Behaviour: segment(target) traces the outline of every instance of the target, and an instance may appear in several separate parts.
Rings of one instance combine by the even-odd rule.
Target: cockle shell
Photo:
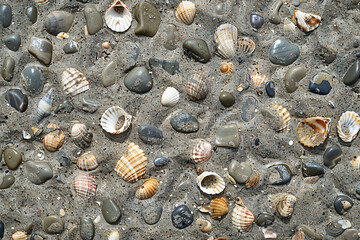
[[[65,93],[74,96],[83,92],[89,89],[89,83],[86,79],[85,75],[78,70],[74,68],[67,68],[62,74],[62,81],[63,89]]]
[[[360,169],[360,156],[356,156],[358,157],[355,157],[350,161],[353,167],[357,169]]]
[[[56,130],[51,132],[44,136],[44,145],[47,150],[51,152],[55,152],[56,151],[63,145],[65,138],[65,134],[62,130],[58,129]]]
[[[326,139],[328,135],[329,127],[331,120],[330,118],[318,117],[311,117],[313,118],[309,118],[301,120],[298,126],[298,133],[300,141],[304,146],[309,147],[315,147],[321,145]]]
[[[107,240],[120,240],[120,235],[118,231],[113,231],[107,236]]]
[[[276,128],[275,130],[279,132],[286,130],[287,130],[288,127],[290,123],[291,119],[291,117],[287,109],[280,105],[275,104],[270,107],[272,110],[276,111],[279,123],[280,124],[276,124]]]
[[[76,164],[79,169],[85,171],[92,171],[98,168],[98,165],[96,157],[91,152],[87,152],[87,153],[82,154],[79,158]]]
[[[74,179],[72,184],[77,195],[84,198],[89,198],[96,195],[96,188],[97,186],[95,181],[95,177],[90,176],[85,174],[78,174]]]
[[[223,62],[220,67],[220,72],[223,74],[229,74],[233,71],[234,65],[232,62]]]
[[[107,26],[112,30],[116,32],[124,32],[130,28],[132,20],[132,16],[130,11],[126,5],[121,1],[119,0],[115,0],[110,6],[107,10],[105,14],[105,21]]]
[[[300,228],[296,234],[290,239],[292,240],[305,240],[305,235],[302,229]]]
[[[283,29],[285,33],[294,32],[296,31],[296,26],[292,21],[287,18],[284,20],[284,24]]]
[[[243,37],[238,41],[238,45],[241,51],[242,51],[247,55],[251,55],[255,50],[256,46],[255,42],[251,39],[247,37]]]
[[[256,73],[252,75],[251,74],[251,79],[253,84],[255,87],[259,87],[263,85],[264,84],[270,80],[266,77],[267,76],[261,74],[257,72],[258,73]]]
[[[207,95],[209,90],[208,89],[206,82],[203,80],[203,76],[199,75],[200,74],[195,74],[190,81],[189,80],[186,86],[186,91],[190,100],[195,101],[201,100],[205,98]]]
[[[121,176],[125,181],[130,182],[135,182],[139,180],[144,176],[146,169],[146,167],[147,159],[143,150],[137,145],[131,142],[128,146],[128,154],[124,156],[121,157],[117,164],[115,168],[115,170],[119,176]]]
[[[214,35],[217,46],[216,53],[221,57],[225,59],[231,58],[235,56],[236,50],[237,33],[237,29],[234,25],[230,24],[221,24],[217,29]]]
[[[190,1],[182,1],[178,6],[175,12],[175,15],[177,19],[187,25],[189,25],[193,23],[195,17],[196,9],[195,4]]]
[[[101,119],[101,125],[104,130],[109,133],[114,134],[120,134],[126,131],[129,127],[131,123],[132,116],[126,112],[125,111],[125,110],[120,107],[116,106],[115,106],[108,108],[102,116]]]
[[[52,97],[53,89],[50,89],[48,93],[39,101],[36,118],[36,121],[39,122],[44,118],[50,115],[51,111]]]
[[[337,131],[340,138],[345,142],[352,142],[356,137],[360,129],[360,118],[358,114],[352,111],[346,111],[346,112],[342,114],[337,124]]]
[[[232,218],[232,222],[235,228],[239,230],[241,231],[239,232],[246,232],[250,231],[252,225],[255,219],[255,218],[252,212],[245,207],[238,205],[236,205],[233,211]]]
[[[200,210],[201,212],[205,212],[209,213],[212,219],[219,219],[227,214],[229,210],[228,209],[227,202],[225,198],[216,198],[212,200],[208,206],[201,207]]]
[[[254,188],[256,187],[258,183],[260,178],[260,174],[256,171],[253,171],[253,173],[245,183],[246,188]]]
[[[292,215],[294,208],[296,200],[296,198],[294,195],[285,193],[287,194],[280,194],[274,198],[274,207],[276,211],[281,217],[288,218]]]
[[[152,178],[153,179],[147,179],[137,190],[135,194],[138,199],[143,200],[150,198],[155,195],[158,189],[159,183],[157,180]]]
[[[208,172],[206,171],[204,172],[196,178],[196,182],[199,187],[201,191],[207,194],[218,194],[222,192],[225,188],[225,182],[218,174],[213,172]]]
[[[172,87],[168,87],[163,93],[161,99],[161,103],[163,106],[172,107],[176,105],[178,103],[180,96],[179,91]]]
[[[196,224],[197,226],[202,232],[207,233],[212,231],[212,224],[208,221],[206,219],[200,218],[198,220],[197,218]]]
[[[198,140],[192,150],[192,158],[195,162],[196,163],[202,163],[207,161],[211,158],[212,152],[212,146],[210,143],[203,139],[199,139],[201,140]]]
[[[75,144],[79,147],[83,149],[89,147],[93,137],[93,135],[88,129],[86,125],[78,122],[77,122],[73,124],[70,129],[70,135]]]
[[[15,232],[12,236],[12,240],[27,240],[27,236],[26,232],[22,231],[19,231]]]
[[[295,10],[294,13],[293,17],[293,21],[295,22],[299,29],[306,33],[314,30],[318,27],[321,21],[321,17],[319,15],[311,13],[306,13],[299,10]]]

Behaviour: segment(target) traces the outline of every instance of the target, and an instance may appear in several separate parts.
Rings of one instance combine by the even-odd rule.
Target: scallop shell
[[[164,106],[171,107],[175,106],[178,102],[180,97],[178,90],[172,87],[167,87],[165,91],[163,93],[161,99],[161,104]]]
[[[252,82],[255,87],[259,87],[263,85],[264,84],[269,81],[269,80],[266,76],[259,73],[256,73],[251,76],[251,78]]]
[[[212,224],[208,221],[206,219],[200,218],[198,220],[197,218],[196,224],[197,226],[202,232],[207,233],[212,231]]]
[[[300,228],[296,234],[290,239],[292,240],[305,240],[305,235],[302,229]]]
[[[255,51],[256,46],[255,42],[251,39],[247,37],[243,37],[238,41],[238,45],[241,51],[242,50],[245,54],[250,55]]]
[[[157,180],[152,178],[153,179],[147,179],[137,190],[135,194],[138,199],[143,200],[150,198],[155,195],[158,189],[159,183]]]
[[[235,43],[233,40],[227,39],[226,40],[222,40],[217,46],[216,52],[220,57],[224,59],[228,59],[234,57],[236,52]]]
[[[67,68],[62,74],[62,81],[63,89],[65,93],[74,96],[88,90],[89,88],[89,83],[86,79],[85,75],[78,70],[74,68]]]
[[[79,169],[85,171],[92,171],[98,168],[98,165],[96,157],[90,152],[88,152],[83,154],[79,157],[79,158],[76,164]]]
[[[292,215],[294,209],[295,201],[296,203],[296,198],[294,195],[290,194],[279,194],[274,200],[274,207],[276,210],[276,211],[281,217],[288,218]]]
[[[283,29],[285,33],[294,32],[296,31],[296,26],[292,21],[287,18],[284,20],[284,24]]]
[[[236,205],[233,211],[232,218],[232,222],[235,228],[239,230],[241,231],[239,232],[246,232],[250,231],[252,225],[255,219],[255,218],[252,212],[245,207],[238,205]]]
[[[229,210],[228,209],[227,202],[225,198],[216,198],[212,200],[208,206],[201,207],[200,210],[201,212],[205,212],[209,213],[212,219],[219,219],[227,214]]]
[[[51,132],[46,135],[43,142],[45,147],[48,151],[53,152],[57,151],[63,144],[65,139],[65,134],[62,130],[58,129],[56,130]]]
[[[107,240],[120,240],[120,235],[118,231],[113,231],[107,236]]]
[[[126,131],[129,127],[131,123],[132,116],[124,111],[121,107],[115,106],[108,108],[102,116],[101,121],[101,125],[104,130],[109,133],[114,134],[120,134]]]
[[[195,74],[190,81],[189,80],[186,86],[186,91],[190,99],[190,100],[195,101],[201,100],[205,98],[207,95],[209,91],[206,82],[201,78],[203,78],[201,75],[197,74]]]
[[[360,169],[360,156],[356,156],[358,157],[354,157],[351,161],[352,166],[357,169]]]
[[[220,72],[223,74],[229,74],[233,71],[234,65],[232,62],[223,62],[220,67]]]
[[[180,21],[187,25],[189,25],[193,23],[195,17],[196,9],[195,4],[190,1],[182,1],[178,6],[175,13],[176,18]]]
[[[26,232],[22,231],[19,231],[15,232],[12,236],[12,240],[27,240],[27,236]]]
[[[39,101],[37,113],[36,118],[37,123],[38,123],[44,118],[50,115],[51,111],[52,97],[53,89],[50,89],[48,93]]]
[[[281,121],[281,125],[278,129],[274,129],[279,132],[286,130],[287,130],[288,127],[290,123],[291,119],[291,117],[289,113],[286,108],[285,108],[280,105],[274,104],[276,105],[271,106],[272,109],[276,111],[279,117],[280,123]]]
[[[112,30],[116,32],[124,32],[130,28],[132,20],[132,16],[130,11],[126,5],[121,1],[119,0],[115,0],[110,6],[107,10],[105,14],[105,21],[107,26]]]
[[[120,160],[118,162],[115,168],[115,170],[119,176],[121,176],[125,181],[130,182],[135,182],[139,180],[144,176],[146,168],[147,159],[143,150],[137,145],[131,142],[128,146],[128,154],[124,156],[122,156]]]
[[[213,172],[208,172],[206,171],[204,172],[196,178],[197,185],[198,185],[201,191],[207,194],[218,194],[222,192],[225,188],[225,182],[218,174]]]
[[[86,125],[78,122],[75,122],[70,129],[70,135],[76,145],[81,148],[84,149],[90,146],[91,140],[92,142],[93,135],[88,129]]]
[[[211,158],[212,152],[212,146],[210,143],[203,139],[199,140],[198,140],[196,144],[193,148],[192,153],[192,158],[195,162],[196,163],[202,163],[207,161]]]
[[[337,131],[340,138],[345,142],[352,142],[356,137],[360,129],[360,118],[358,114],[352,111],[346,111],[348,112],[343,113],[340,118],[337,124]]]
[[[309,32],[315,30],[319,25],[321,21],[321,17],[319,15],[311,13],[306,13],[299,10],[295,10],[294,13],[293,17],[293,21],[295,22],[299,29],[300,29],[304,32]]]
[[[95,196],[96,192],[96,188],[97,186],[95,181],[95,177],[90,176],[85,174],[78,174],[74,179],[72,184],[77,195],[84,198],[89,198]]]
[[[331,120],[330,118],[318,117],[311,117],[313,118],[302,119],[298,126],[298,133],[300,141],[304,146],[309,147],[315,147],[320,145],[326,140],[328,133]]]
[[[225,59],[227,59],[235,56],[236,50],[235,46],[237,39],[237,29],[234,25],[230,24],[221,24],[217,29],[214,35],[215,39],[215,41],[217,44],[217,48],[216,53],[221,57]]]

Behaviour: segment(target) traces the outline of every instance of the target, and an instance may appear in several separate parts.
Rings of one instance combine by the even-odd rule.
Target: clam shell
[[[304,146],[309,147],[315,147],[320,145],[326,140],[328,133],[331,120],[330,118],[318,117],[311,117],[313,118],[309,118],[301,120],[298,126],[298,133],[300,141]]]
[[[137,145],[131,142],[128,146],[128,154],[124,156],[122,156],[120,160],[118,162],[115,168],[115,170],[119,176],[121,176],[125,181],[130,182],[135,182],[139,180],[144,176],[146,168],[147,159],[143,150]]]
[[[175,106],[178,102],[180,97],[179,93],[175,88],[171,87],[167,87],[165,91],[163,93],[161,99],[161,104],[164,106],[171,107]]]
[[[294,208],[296,200],[296,198],[294,195],[290,194],[281,194],[277,196],[276,196],[274,200],[274,207],[279,215],[280,216],[285,218],[289,218],[292,215]]]
[[[232,62],[223,62],[220,67],[220,72],[223,74],[229,74],[233,71],[234,65]]]
[[[299,10],[295,10],[294,13],[293,17],[293,21],[295,22],[299,29],[300,29],[304,32],[309,32],[315,30],[319,25],[321,21],[321,17],[319,15],[311,13],[306,13]]]
[[[195,101],[201,100],[205,98],[207,95],[209,91],[206,83],[203,79],[203,76],[199,75],[200,74],[195,74],[190,81],[189,80],[186,86],[186,91],[190,100]]]
[[[195,162],[196,163],[202,163],[207,161],[211,158],[212,152],[212,146],[210,143],[203,139],[201,139],[197,141],[195,146],[193,147],[192,154],[192,158]]]
[[[305,235],[302,229],[300,228],[296,234],[290,239],[292,240],[305,240]]]
[[[266,77],[266,76],[259,73],[254,73],[256,74],[251,75],[251,79],[253,84],[255,87],[259,87],[263,85],[264,84],[270,80]]]
[[[340,138],[345,142],[352,142],[356,137],[360,129],[360,118],[358,114],[352,111],[348,111],[344,113],[343,113],[340,118],[337,124],[337,131]]]
[[[130,28],[132,20],[132,16],[130,11],[126,5],[121,1],[119,0],[115,0],[110,6],[107,10],[105,14],[105,21],[107,26],[112,30],[116,32],[124,32]]]
[[[206,219],[200,218],[198,220],[197,218],[196,224],[197,226],[202,232],[207,233],[212,231],[212,224],[208,221]]]
[[[138,199],[143,200],[150,198],[155,195],[158,189],[159,183],[156,179],[147,179],[137,190],[135,194]]]
[[[109,133],[114,134],[120,134],[126,131],[129,127],[131,123],[132,116],[124,111],[121,107],[115,106],[108,108],[102,116],[101,121],[101,125],[104,130]]]
[[[53,89],[50,89],[48,93],[39,101],[36,118],[36,121],[39,122],[44,118],[50,115],[51,111],[52,97]]]
[[[197,185],[198,185],[201,191],[207,194],[218,194],[222,192],[225,188],[225,182],[217,173],[211,172],[206,172],[207,171],[204,172],[196,178]]]
[[[74,68],[67,68],[62,74],[62,81],[63,89],[65,93],[74,96],[83,92],[89,89],[89,83],[86,79],[85,75],[78,70]]]
[[[175,15],[177,19],[187,25],[189,25],[193,23],[195,17],[196,9],[195,4],[190,1],[182,1],[178,6],[175,12]]]
[[[235,228],[239,230],[241,231],[239,232],[246,232],[250,231],[252,225],[255,219],[255,218],[252,212],[246,208],[242,206],[236,205],[233,211],[232,218],[232,222]]]
[[[350,161],[353,167],[357,169],[360,169],[360,156],[356,156],[358,157],[355,157]]]
[[[272,105],[271,108],[276,111],[279,117],[280,123],[281,121],[281,126],[277,129],[275,129],[275,130],[280,132],[286,130],[287,130],[288,127],[290,123],[291,119],[291,117],[289,113],[286,108],[285,108],[280,105],[274,104],[276,105]]]
[[[120,240],[120,235],[118,231],[113,231],[107,236],[107,240]]]
[[[256,46],[255,42],[251,39],[247,37],[243,37],[238,41],[238,45],[241,51],[242,51],[247,55],[251,55],[255,50]]]
[[[45,134],[44,140],[43,142],[45,147],[48,151],[53,152],[57,151],[63,144],[65,139],[65,134],[62,130],[58,129],[56,130],[51,132],[46,135]]]
[[[217,29],[214,35],[215,39],[216,44],[217,42],[217,48],[216,53],[221,57],[225,59],[231,58],[235,56],[236,50],[235,43],[236,45],[237,37],[237,29],[234,25],[230,24],[221,24]]]
[[[76,164],[79,169],[85,171],[92,171],[98,168],[98,164],[96,158],[91,152],[87,152],[87,153],[82,154],[79,158]]]
[[[228,209],[227,202],[225,198],[216,198],[212,200],[208,206],[201,207],[200,210],[201,212],[205,212],[209,213],[212,219],[219,219],[227,214],[229,210]]]
[[[92,142],[93,135],[88,129],[86,125],[78,122],[75,122],[70,129],[70,135],[75,144],[79,147],[84,149],[90,146],[91,140]]]
[[[283,29],[285,33],[295,32],[296,30],[296,26],[292,21],[287,18],[284,20],[284,24]]]
[[[96,188],[97,186],[95,181],[95,177],[90,176],[85,174],[78,174],[74,179],[72,184],[77,195],[84,198],[89,198],[96,195]]]
[[[27,240],[27,236],[26,232],[22,231],[19,231],[15,232],[12,236],[12,240]]]

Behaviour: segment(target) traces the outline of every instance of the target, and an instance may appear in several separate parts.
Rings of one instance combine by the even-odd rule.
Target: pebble
[[[215,7],[215,13],[218,15],[223,15],[226,11],[226,4],[224,3],[218,3]]]
[[[163,211],[163,207],[161,206],[148,206],[150,207],[146,207],[142,212],[142,214],[141,214],[144,220],[147,224],[152,225],[156,224],[160,219]]]
[[[138,93],[145,93],[151,90],[153,83],[153,82],[148,70],[144,67],[136,67],[128,73],[125,78],[124,83],[127,88],[131,91]]]
[[[1,71],[1,75],[3,78],[5,80],[9,82],[13,77],[13,75],[15,67],[15,61],[12,57],[8,56],[7,56],[4,61],[2,67]]]
[[[138,23],[135,29],[135,34],[138,35],[142,35],[150,37],[152,37],[157,33],[161,20],[160,14],[158,10],[151,4],[147,2],[141,2],[135,6],[134,14],[135,18]]]
[[[164,32],[166,33],[166,39],[164,43],[164,46],[166,49],[171,51],[176,49],[177,48],[176,43],[176,38],[175,34],[176,30],[176,26],[173,24],[169,23],[165,25],[164,30],[165,28]]]
[[[3,176],[1,181],[0,188],[1,189],[5,189],[9,188],[13,185],[15,181],[15,177],[12,175],[6,175],[4,176]]]
[[[71,161],[69,157],[66,153],[62,151],[58,151],[58,159],[57,157],[59,164],[60,162],[60,166],[65,166],[67,167],[71,165]]]
[[[167,72],[172,75],[174,75],[179,69],[179,65],[178,61],[174,60],[163,60],[155,58],[151,58],[150,57],[149,62],[150,67],[160,67],[160,66]]]
[[[0,220],[0,238],[1,240],[4,236],[5,227],[3,222]]]
[[[103,21],[102,17],[100,13],[93,4],[87,4],[84,9],[84,14],[86,22],[87,30],[90,35],[92,35],[100,31],[103,26]]]
[[[320,240],[324,239],[323,236],[315,232],[306,225],[300,225],[298,226],[299,230],[301,228],[305,234],[305,235],[314,240]]]
[[[335,59],[337,55],[337,51],[333,48],[328,46],[321,46],[314,50],[314,52],[316,57],[320,59],[323,63],[329,64],[333,62]]]
[[[250,23],[252,27],[256,29],[260,29],[264,23],[264,19],[261,15],[257,14],[250,14]]]
[[[163,167],[171,163],[171,160],[168,158],[162,157],[158,157],[154,159],[154,165],[157,167]]]
[[[342,227],[344,230],[351,228],[352,225],[350,221],[348,220],[341,219],[343,220],[338,220],[337,223],[339,223]]]
[[[181,205],[177,207],[176,207],[172,213],[171,216],[172,222],[174,226],[175,227],[179,229],[183,229],[191,225],[193,221],[193,216],[189,208],[185,205]]]
[[[12,9],[10,5],[6,4],[1,4],[0,7],[0,20],[4,28],[6,28],[10,26],[12,22]]]
[[[245,183],[250,177],[253,172],[253,170],[250,165],[250,164],[243,162],[239,163],[238,161],[234,160],[232,160],[229,165],[228,168],[229,173],[231,177],[232,177],[239,183]]]
[[[103,202],[102,207],[102,211],[101,209],[104,219],[110,224],[115,224],[119,222],[121,220],[122,214],[121,210],[115,202],[111,199],[107,199]]]
[[[26,12],[25,13],[27,17],[28,17],[32,24],[36,23],[38,16],[38,11],[36,7],[35,6],[31,6],[26,8]]]
[[[275,83],[272,81],[268,81],[265,85],[265,89],[268,96],[272,98],[275,97]]]
[[[31,65],[25,67],[21,74],[23,86],[26,91],[30,92],[30,95],[37,95],[41,93],[43,89],[45,82],[44,77],[43,77],[41,72],[38,68],[37,66],[31,66]]]
[[[60,103],[58,107],[56,108],[54,112],[56,113],[56,114],[60,112],[65,113],[69,113],[74,109],[73,106],[70,101],[66,100],[64,102]]]
[[[353,45],[354,48],[358,48],[359,46],[360,45],[358,40],[356,40],[358,39],[354,40]]]
[[[121,58],[118,58],[117,63],[117,67],[122,71],[127,71],[131,69],[136,65],[139,55],[140,50],[137,44],[133,42],[127,41],[125,42],[118,43],[119,47],[120,50],[121,48],[120,56],[121,54]]]
[[[163,139],[163,135],[162,131],[157,128],[153,126],[148,126],[144,125],[139,127],[138,132],[139,137],[144,143],[152,145],[153,144],[160,144]]]
[[[273,214],[265,213],[267,212],[263,212],[261,213],[260,213],[256,219],[255,223],[259,226],[260,226],[264,227],[269,226],[274,222],[275,218]]]
[[[323,154],[323,162],[325,166],[331,169],[335,167],[340,161],[343,153],[341,148],[337,146],[333,146],[328,148],[327,148]]]
[[[12,107],[17,110],[17,111],[22,112],[26,111],[28,104],[28,96],[23,94],[21,90],[17,89],[9,89],[11,90],[7,90],[5,94],[5,99],[10,105]]]
[[[82,102],[82,108],[81,108],[83,111],[91,113],[95,113],[98,109],[100,106],[101,105],[91,100],[89,100],[85,98],[83,98],[81,102]]]
[[[7,166],[10,170],[15,170],[21,164],[22,160],[22,156],[20,152],[13,148],[8,148],[4,150],[4,160]]]
[[[325,172],[323,167],[319,164],[315,162],[309,161],[311,162],[302,163],[302,173],[303,177],[319,176],[321,177],[323,176]]]
[[[345,195],[340,195],[339,197],[338,195],[334,201],[334,207],[337,213],[341,215],[346,215],[351,208],[352,208],[354,204],[351,198]]]
[[[115,61],[111,61],[106,65],[102,71],[102,83],[104,87],[108,87],[114,84],[115,84],[116,80],[116,75],[117,77],[116,70],[116,63]]]
[[[278,164],[273,166],[276,170],[279,173],[276,175],[279,175],[280,179],[272,182],[269,184],[274,185],[282,185],[286,184],[290,182],[293,174],[289,166],[285,164]]]
[[[334,237],[340,236],[345,230],[342,227],[342,225],[336,222],[330,222],[325,228],[325,230],[327,234],[328,235]]]
[[[95,232],[95,227],[93,222],[91,218],[81,217],[80,220],[80,236],[82,240],[91,240],[94,238]]]
[[[49,234],[60,234],[64,231],[65,225],[63,221],[59,216],[55,215],[50,215],[52,216],[48,216],[43,219],[42,224],[43,231]]]
[[[322,71],[318,73],[312,78],[310,85],[309,83],[309,90],[314,93],[321,95],[325,95],[329,94],[332,88],[333,82],[333,77],[328,73],[324,71]]]
[[[279,11],[282,5],[283,5],[283,1],[281,0],[276,0],[271,7],[269,11],[270,11],[269,16],[269,22],[275,24],[280,24],[281,22],[281,18],[279,14]]]
[[[290,68],[288,70],[285,75],[284,80],[286,90],[288,93],[292,93],[296,91],[298,88],[298,82],[303,79],[306,75],[306,69],[305,65],[301,64],[302,65],[297,65]]]
[[[221,91],[219,96],[219,100],[221,104],[225,107],[231,107],[235,102],[235,98],[232,93],[225,91]]]
[[[353,85],[358,82],[360,75],[360,61],[355,61],[348,69],[343,78],[343,81],[345,85]]]
[[[240,142],[240,140],[238,132],[238,128],[235,124],[231,124],[231,125],[219,127],[216,132],[216,136],[215,145],[221,147],[237,148],[239,146]]]
[[[300,55],[300,51],[299,47],[291,43],[285,39],[284,38],[280,38],[275,41],[270,48],[269,54],[269,58],[272,63],[278,65],[287,66],[295,62]]]
[[[63,50],[66,54],[70,54],[78,52],[79,48],[78,50],[78,46],[76,42],[72,40],[70,42],[64,45]]]
[[[7,48],[12,51],[16,51],[20,48],[21,42],[21,38],[19,34],[17,33],[13,34],[12,34],[5,36],[3,40]]]
[[[74,19],[74,15],[65,11],[53,11],[46,17],[44,26],[47,32],[55,36],[61,32],[68,32],[72,24]]]
[[[28,161],[24,163],[25,171],[27,177],[29,181],[37,185],[39,185],[45,182],[53,177],[53,171],[51,165],[46,162],[34,161]]]
[[[187,113],[182,113],[171,119],[170,123],[174,130],[175,130],[178,132],[186,133],[190,133],[197,132],[199,129],[199,123],[197,119],[193,116]]]
[[[46,65],[50,64],[52,57],[52,49],[53,51],[52,43],[48,40],[44,38],[32,37],[31,36],[28,50],[29,52],[35,56],[38,60]]]
[[[356,229],[347,229],[343,234],[343,239],[346,240],[358,240],[359,238],[359,231]]]
[[[242,107],[241,112],[241,116],[244,121],[247,122],[251,121],[256,115],[257,114],[258,106],[258,102],[256,98],[249,96],[251,97],[246,98],[245,102]]]
[[[301,5],[301,1],[299,0],[295,2],[294,5],[295,7],[299,7]]]
[[[192,58],[196,61],[203,63],[207,63],[210,60],[211,56],[207,43],[204,40],[200,39],[189,39],[185,41],[184,40],[183,46],[184,52],[188,57]]]

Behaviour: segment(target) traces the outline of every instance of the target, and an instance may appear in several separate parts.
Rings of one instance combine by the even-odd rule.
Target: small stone
[[[353,45],[354,48],[358,48],[359,46],[359,41],[358,40],[354,40]]]
[[[340,147],[336,146],[332,146],[332,147],[327,148],[323,154],[323,161],[325,166],[331,169],[335,167],[340,161],[343,153]]]
[[[80,217],[80,236],[82,240],[91,240],[94,238],[95,232],[95,227],[93,222],[91,218]]]
[[[272,63],[278,65],[287,66],[295,62],[300,55],[300,51],[299,47],[291,43],[285,39],[284,38],[280,38],[275,41],[270,48],[269,54],[269,58]]]
[[[102,207],[102,213],[105,220],[110,224],[114,224],[118,223],[121,219],[122,214],[121,210],[115,202],[111,199],[107,199],[103,202]]]
[[[58,151],[58,161],[60,164],[60,166],[66,166],[66,167],[70,166],[71,162],[70,158],[69,157],[66,153],[62,151]]]
[[[228,168],[229,173],[231,177],[232,177],[239,183],[245,183],[250,177],[253,172],[253,170],[249,164],[244,162],[240,163],[238,161],[234,160],[232,160],[229,165]]]
[[[15,170],[19,166],[22,161],[22,156],[20,152],[15,149],[11,148],[6,148],[4,152],[4,160],[7,166],[10,170]]]
[[[25,173],[29,181],[37,185],[39,185],[45,182],[53,177],[53,171],[51,167],[51,165],[46,162],[34,161],[28,161],[24,163],[25,171]]]
[[[131,91],[138,93],[145,93],[151,90],[153,83],[153,82],[148,70],[144,67],[135,67],[134,69],[129,72],[125,78],[124,83],[127,88]]]
[[[338,195],[334,201],[334,207],[337,213],[341,215],[346,215],[351,208],[352,208],[354,204],[351,198],[345,195],[340,195],[339,197]]]
[[[161,20],[160,14],[158,10],[151,4],[147,2],[140,2],[140,3],[136,5],[134,13],[135,18],[138,23],[135,29],[135,34],[138,35],[142,35],[150,37],[152,37],[157,33]]]
[[[321,95],[325,95],[329,94],[332,88],[333,82],[333,77],[328,73],[324,71],[322,71],[318,73],[312,78],[311,84],[310,82],[309,86],[309,90],[314,93]]]
[[[232,93],[230,93],[225,91],[221,91],[219,98],[220,103],[225,107],[231,107],[235,102],[235,98]]]
[[[328,46],[321,46],[314,50],[314,52],[316,57],[320,59],[323,63],[329,64],[333,62],[335,59],[337,55],[337,51],[334,49]]]
[[[175,34],[176,30],[176,26],[174,24],[168,23],[170,24],[166,24],[164,28],[165,29],[164,31],[166,34],[166,39],[164,45],[164,46],[166,49],[171,51],[176,49],[177,48],[176,43],[176,38]]]
[[[270,9],[269,18],[269,22],[275,24],[280,24],[281,22],[281,18],[279,14],[280,9],[283,4],[283,1],[281,0],[275,0],[271,8]]]
[[[0,7],[0,21],[2,24],[4,28],[6,28],[10,26],[12,22],[12,10],[10,5],[6,4],[1,4]]]
[[[21,92],[21,90],[17,89],[9,89],[11,90],[7,90],[5,94],[5,99],[10,105],[12,107],[17,110],[17,111],[22,112],[26,111],[28,104],[28,97]]]
[[[139,126],[138,133],[139,137],[144,143],[151,144],[160,144],[163,138],[163,134],[162,131],[155,127],[151,126],[141,126],[140,128]]]
[[[186,133],[190,133],[197,132],[199,128],[199,123],[197,119],[193,116],[187,113],[182,113],[173,118],[170,122],[171,126],[178,132]]]
[[[256,29],[260,29],[264,23],[264,18],[258,14],[250,14],[250,23],[252,27]]]
[[[82,110],[86,112],[93,113],[95,113],[98,109],[100,106],[101,105],[97,103],[92,101],[85,98],[83,98],[82,101]]]
[[[342,234],[344,240],[358,240],[359,238],[359,234],[360,234],[358,230],[356,229],[347,229],[343,234],[343,236]]]
[[[239,146],[240,142],[240,140],[238,132],[238,128],[235,124],[231,124],[231,125],[221,127],[220,126],[216,132],[216,136],[215,145],[221,147],[237,148]]]
[[[54,112],[56,113],[56,114],[60,112],[65,113],[70,113],[73,109],[73,105],[67,100],[66,100],[60,104],[59,105],[55,110]]]
[[[70,54],[78,52],[78,46],[76,42],[72,40],[70,42],[64,45],[63,50],[66,54]]]
[[[21,74],[22,78],[22,82],[23,86],[26,91],[30,92],[31,95],[37,95],[41,93],[43,89],[45,82],[44,77],[43,77],[41,72],[38,68],[37,66],[26,66],[22,72]]]
[[[5,232],[4,224],[1,220],[0,222],[0,238],[1,240],[4,236],[4,230]]]
[[[275,97],[275,83],[272,81],[268,81],[265,85],[265,89],[268,96],[272,98]]]
[[[258,106],[258,102],[256,98],[249,96],[251,97],[246,98],[241,110],[241,116],[244,121],[247,122],[251,121],[256,115],[257,114]]]
[[[50,64],[52,57],[52,44],[49,40],[42,38],[35,37],[31,37],[28,49],[29,52],[35,56],[38,60],[46,65]]]
[[[218,3],[215,7],[215,13],[218,15],[223,15],[226,11],[226,4],[224,3]]]
[[[184,53],[189,57],[194,59],[194,60],[202,63],[206,63],[210,60],[211,56],[207,43],[204,40],[200,39],[187,39],[183,44]]]
[[[138,46],[135,42],[125,41],[127,42],[122,42],[118,43],[119,47],[119,49],[118,54],[121,55],[121,58],[118,58],[117,62],[117,66],[120,70],[125,72],[131,69],[136,65],[139,55],[140,51]]]
[[[1,71],[1,75],[3,78],[5,80],[9,82],[13,77],[13,75],[15,67],[15,61],[12,57],[8,56],[7,56],[4,61],[3,64]]]
[[[16,51],[20,48],[21,42],[21,38],[19,34],[15,33],[16,34],[11,34],[4,37],[4,42],[7,48],[12,51]]]
[[[102,72],[102,82],[104,87],[108,87],[114,84],[115,84],[116,80],[116,75],[117,77],[116,70],[116,63],[115,61],[111,61],[105,66]]]
[[[360,77],[360,61],[355,61],[348,69],[346,73],[343,78],[343,81],[345,85],[355,85],[358,81]]]
[[[176,207],[172,213],[171,217],[173,225],[177,228],[179,229],[183,229],[191,225],[193,221],[193,216],[189,208],[185,205],[181,205],[177,207]]]
[[[298,82],[303,79],[306,75],[306,70],[305,65],[301,64],[302,65],[297,65],[290,68],[288,70],[285,75],[284,80],[286,90],[288,93],[292,93],[296,91],[298,88]]]
[[[162,60],[155,58],[151,58],[150,57],[149,62],[150,67],[160,67],[160,66],[167,72],[172,75],[174,75],[179,69],[179,65],[178,61],[174,60]]]
[[[13,185],[15,181],[15,177],[12,175],[6,175],[2,178],[0,186],[0,189],[5,189],[9,188]]]
[[[294,4],[295,7],[299,7],[301,5],[301,1],[299,0],[297,0]]]
[[[89,34],[92,35],[98,32],[103,26],[103,21],[102,17],[100,13],[93,4],[87,4],[84,9],[84,14],[86,22],[87,29]]]
[[[145,208],[142,212],[142,214],[141,214],[144,220],[147,224],[152,225],[156,224],[160,219],[162,214],[163,209],[162,206],[152,206]]]
[[[27,17],[28,17],[32,24],[36,23],[38,16],[38,12],[36,7],[35,6],[31,6],[26,8],[26,12],[25,13]]]
[[[63,221],[59,216],[55,215],[50,215],[52,216],[48,216],[43,219],[42,224],[43,231],[49,234],[60,234],[64,231],[65,225]]]
[[[61,32],[68,32],[72,24],[74,19],[74,15],[70,13],[63,11],[54,11],[49,14],[48,15],[45,20],[45,28],[48,33],[53,35],[55,36]]]
[[[309,161],[311,162],[302,163],[302,173],[303,177],[308,177],[317,176],[322,177],[324,174],[324,168],[319,164],[315,162]]]
[[[171,163],[171,160],[168,158],[163,157],[159,157],[154,160],[154,165],[157,167],[163,167]]]
[[[260,213],[256,219],[255,223],[259,226],[260,226],[264,227],[269,226],[274,222],[275,218],[273,214],[268,214],[270,213],[262,212],[264,213]]]

